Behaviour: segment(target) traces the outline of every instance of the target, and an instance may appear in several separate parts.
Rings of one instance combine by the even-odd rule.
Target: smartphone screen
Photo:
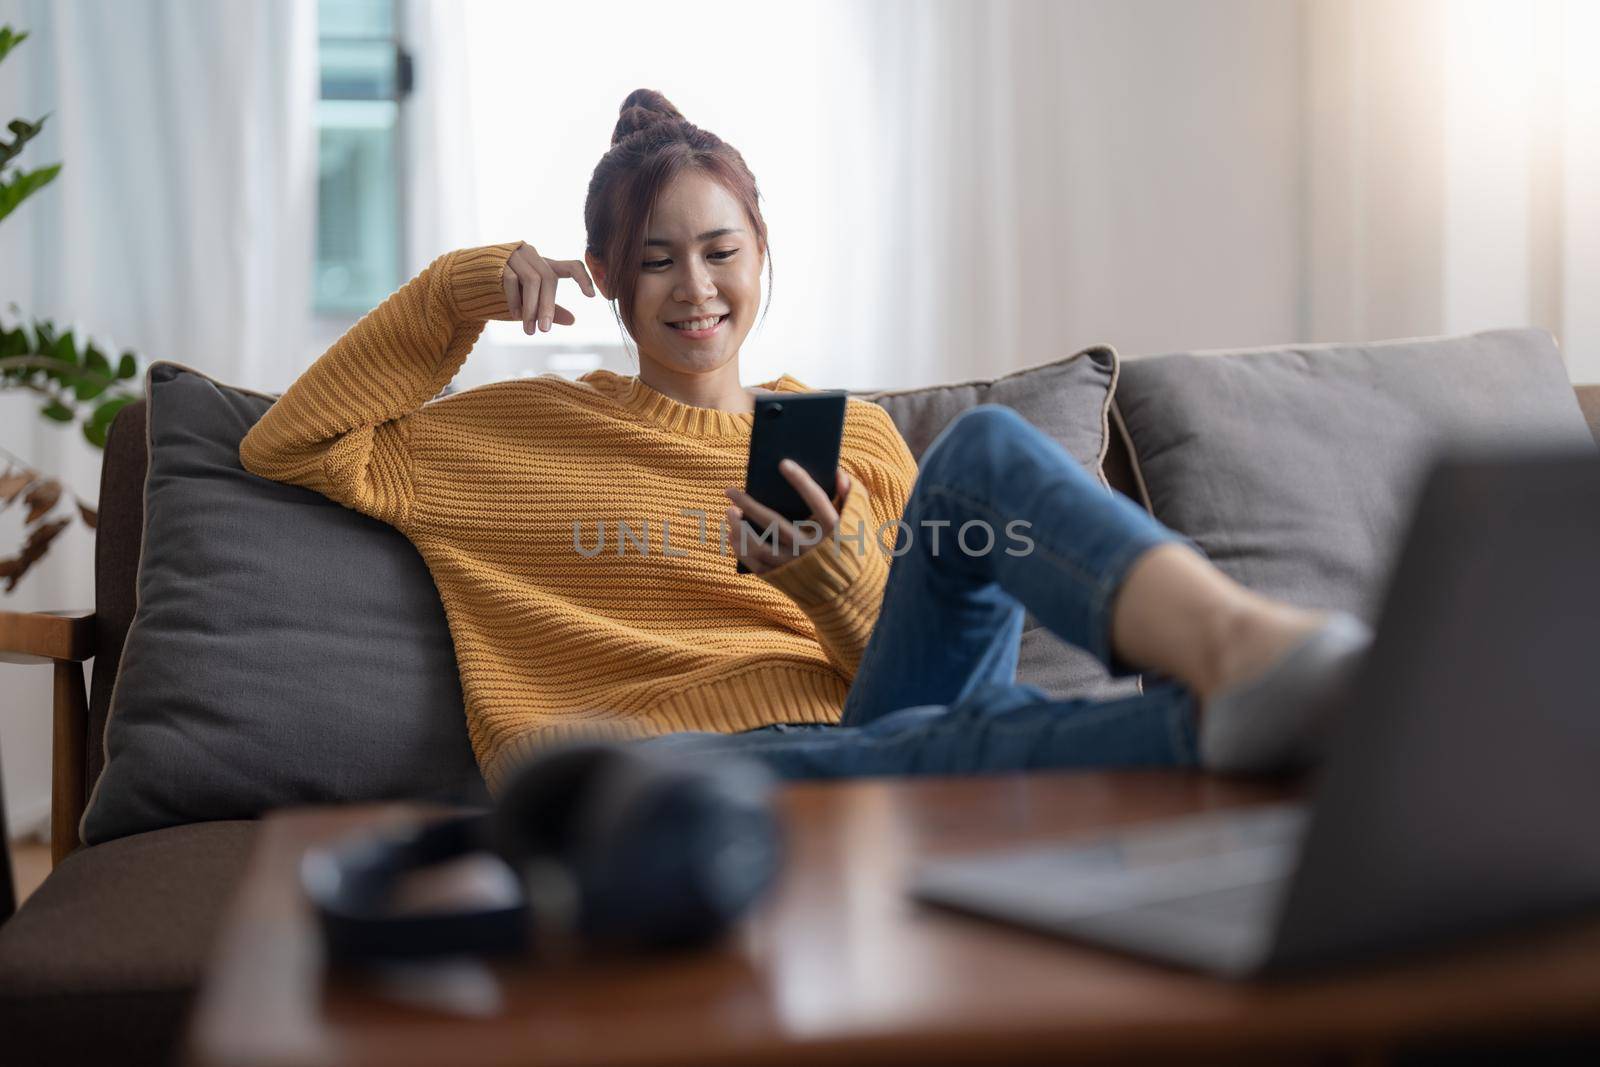
[[[778,468],[779,461],[786,458],[796,461],[831,498],[837,495],[836,479],[847,400],[844,390],[807,393],[787,393],[756,398],[748,458],[745,491],[752,497],[791,521],[808,518],[813,511]],[[739,573],[748,572],[741,562],[738,566]]]

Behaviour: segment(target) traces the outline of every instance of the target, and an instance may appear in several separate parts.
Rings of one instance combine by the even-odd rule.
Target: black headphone
[[[590,742],[549,750],[518,767],[489,812],[457,816],[307,851],[301,865],[301,882],[317,913],[330,959],[340,962],[410,959],[451,955],[564,954],[580,948],[657,949],[703,944],[724,930],[772,882],[779,864],[781,835],[770,801],[774,779],[764,765],[745,759],[667,756],[639,746]],[[520,884],[514,903],[474,909],[397,914],[392,903],[400,878],[411,872],[479,851],[501,858]]]

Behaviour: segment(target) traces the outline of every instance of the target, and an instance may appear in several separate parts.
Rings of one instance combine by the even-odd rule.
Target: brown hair
[[[755,179],[737,150],[712,133],[691,124],[659,91],[638,88],[623,100],[610,147],[595,168],[589,184],[584,211],[588,252],[603,264],[608,285],[622,310],[618,321],[632,334],[635,287],[641,271],[649,212],[659,194],[680,172],[697,167],[722,184],[743,206],[761,250],[767,253],[769,308],[773,273],[766,225],[761,213]]]

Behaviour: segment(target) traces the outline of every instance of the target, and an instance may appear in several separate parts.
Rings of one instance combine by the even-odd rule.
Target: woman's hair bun
[[[611,141],[613,145],[636,132],[664,122],[685,120],[683,116],[669,100],[656,90],[641,88],[633,91],[623,101]]]

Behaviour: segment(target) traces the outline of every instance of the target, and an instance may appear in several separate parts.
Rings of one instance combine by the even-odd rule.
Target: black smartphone
[[[790,521],[808,518],[813,511],[779,469],[779,462],[786,458],[796,461],[831,498],[837,495],[836,479],[848,393],[842,390],[805,393],[786,393],[756,398],[753,429],[750,440],[745,488],[749,495]],[[741,560],[736,568],[739,573],[750,573]],[[763,531],[751,525],[756,534]]]

